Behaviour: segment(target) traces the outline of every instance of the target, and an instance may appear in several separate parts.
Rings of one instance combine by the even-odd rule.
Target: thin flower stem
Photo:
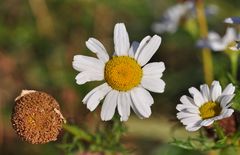
[[[234,51],[230,49],[227,49],[224,51],[227,56],[229,57],[231,68],[231,78],[232,82],[236,82],[237,80],[238,64],[239,53],[240,51]]]
[[[231,67],[232,75],[235,81],[237,80],[237,76],[238,66],[238,55],[239,53],[234,51],[229,55],[231,63]]]
[[[67,125],[69,124],[64,124],[63,127],[64,130],[70,133],[76,137],[86,141],[89,142],[93,141],[92,136],[88,133],[81,129],[75,126]]]
[[[202,51],[202,55],[203,67],[204,77],[207,84],[210,84],[213,80],[213,69],[212,56],[211,51],[207,48],[203,48]],[[205,38],[207,38],[208,34],[208,29],[205,15],[204,6],[203,0],[196,0],[196,4],[195,2],[196,8],[197,20],[198,20],[200,31],[200,37],[204,39]]]
[[[213,124],[214,128],[216,131],[216,133],[219,139],[221,139],[225,138],[225,135],[222,128],[219,124],[218,122],[214,122]]]

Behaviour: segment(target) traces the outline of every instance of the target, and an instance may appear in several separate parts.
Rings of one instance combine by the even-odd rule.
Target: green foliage
[[[184,149],[193,150],[207,151],[212,150],[225,148],[226,147],[230,145],[227,143],[227,139],[226,137],[222,139],[215,141],[206,137],[201,137],[193,138],[189,137],[187,140],[179,140],[174,138],[172,142],[169,143],[172,144],[172,145],[180,147]]]
[[[191,138],[193,137],[189,137],[185,140],[180,140],[175,138],[174,137],[172,142],[169,143],[173,145],[184,149],[191,150],[207,151],[216,150],[220,150],[220,152],[228,152],[228,150],[231,152],[236,152],[239,145],[240,131],[238,131],[231,136],[226,136],[222,130],[221,127],[216,125],[216,123],[214,124],[217,135],[217,138],[212,138],[208,137],[203,134],[202,134],[197,137]]]
[[[63,140],[61,144],[58,144],[58,147],[62,149],[66,154],[70,155],[77,152],[84,152],[84,151],[108,153],[120,153],[125,154],[129,151],[125,149],[120,140],[122,136],[126,131],[126,127],[119,120],[119,118],[115,118],[110,124],[107,124],[107,127],[102,130],[100,129],[95,133],[89,133],[86,131],[74,125],[64,125],[64,128],[67,133],[65,133]]]
[[[238,89],[236,89],[235,94],[236,94],[233,101],[232,106],[235,110],[240,111],[240,90]],[[238,88],[238,87],[237,86],[237,88]]]
[[[185,149],[175,146],[167,144],[163,144],[165,145],[162,145],[155,150],[149,155],[194,155],[192,154],[197,155],[202,155],[204,154],[199,151],[193,150],[189,150]]]

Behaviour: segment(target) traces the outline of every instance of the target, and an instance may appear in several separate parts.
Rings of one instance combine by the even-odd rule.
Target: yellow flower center
[[[203,118],[201,119],[206,119],[214,117],[219,115],[222,109],[221,110],[220,104],[216,102],[210,102],[212,101],[208,102],[204,104],[199,108],[200,114],[200,116]]]
[[[127,91],[137,86],[141,82],[142,74],[142,69],[135,59],[127,56],[120,56],[118,57],[114,57],[106,63],[105,68],[104,74],[106,82],[114,89],[120,91]]]

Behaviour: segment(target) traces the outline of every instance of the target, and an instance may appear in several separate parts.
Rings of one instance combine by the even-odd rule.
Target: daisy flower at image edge
[[[214,121],[223,119],[224,118],[230,117],[234,111],[233,109],[230,109],[231,103],[231,101],[235,95],[234,93],[235,89],[235,88],[231,83],[227,85],[225,89],[222,92],[222,87],[221,87],[219,82],[217,81],[213,81],[210,88],[209,88],[207,84],[204,84],[200,86],[200,91],[194,87],[189,88],[189,93],[190,93],[192,97],[187,97],[189,96],[183,95],[180,99],[181,103],[183,104],[178,104],[176,108],[179,112],[177,113],[177,117],[185,126],[186,124],[186,130],[191,131],[195,131],[202,127],[203,126],[207,126],[211,125]]]
[[[115,25],[114,32],[114,49],[115,51],[112,58],[110,58],[104,46],[96,38],[91,38],[85,43],[88,49],[97,55],[97,58],[87,56],[79,55],[74,56],[73,63],[73,68],[81,73],[75,77],[77,84],[81,85],[90,81],[105,81],[103,84],[95,88],[86,95],[83,100],[83,103],[86,104],[88,109],[92,112],[98,106],[101,100],[105,97],[101,110],[101,119],[104,121],[111,120],[114,115],[116,108],[117,108],[121,121],[127,121],[130,114],[130,107],[141,118],[148,118],[151,114],[151,108],[150,108],[154,101],[151,95],[147,90],[158,93],[164,92],[165,86],[165,82],[161,79],[163,71],[165,70],[165,66],[163,62],[159,62],[147,63],[158,49],[161,43],[161,39],[158,35],[150,36],[146,36],[140,43],[134,42],[130,45],[128,33],[123,23],[119,23]]]

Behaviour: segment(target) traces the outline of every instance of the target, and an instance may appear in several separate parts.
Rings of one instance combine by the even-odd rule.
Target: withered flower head
[[[20,96],[15,99],[15,105],[13,109],[12,118],[12,123],[13,127],[18,135],[24,140],[30,143],[35,144],[43,144],[48,142],[57,140],[57,137],[63,125],[64,119],[60,111],[59,105],[55,99],[51,96],[45,93],[31,90],[23,90]]]

